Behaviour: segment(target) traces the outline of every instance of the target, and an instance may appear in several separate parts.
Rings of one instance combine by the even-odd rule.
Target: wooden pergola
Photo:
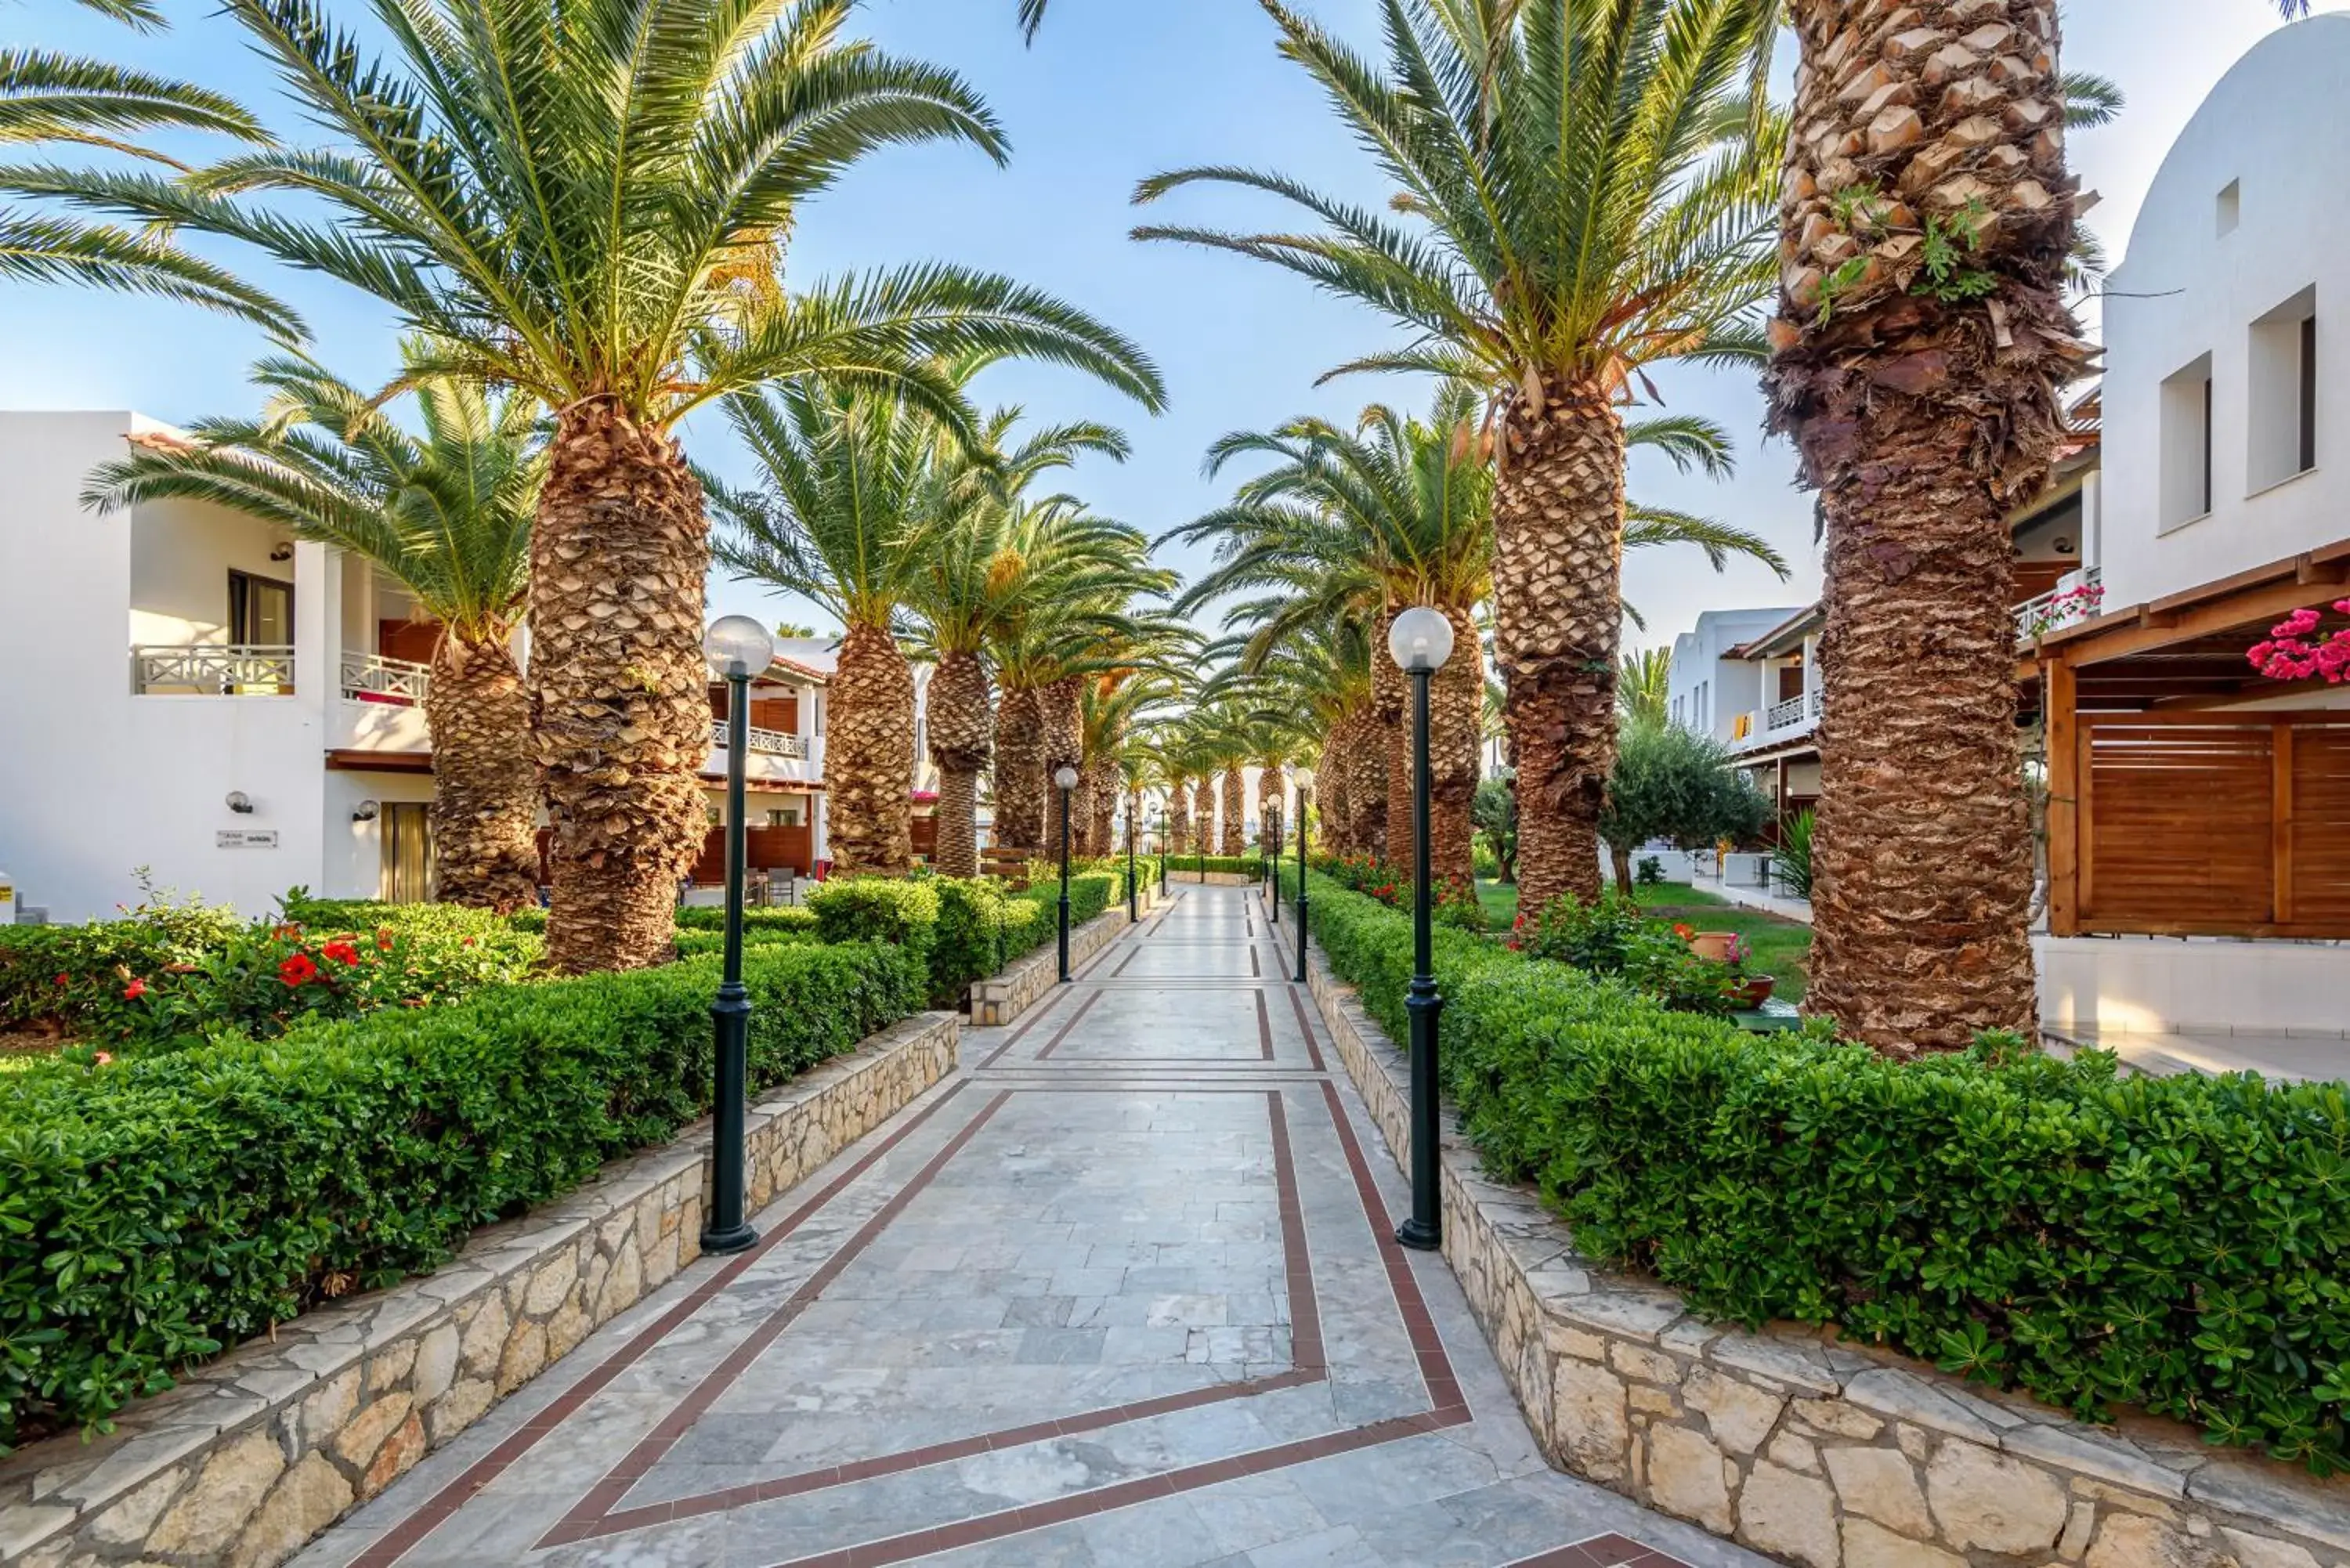
[[[2047,743],[2050,933],[2350,938],[2350,708],[2321,706],[2323,681],[2281,684],[2260,676],[2245,653],[2289,613],[2350,594],[2350,539],[2211,584],[2082,622],[2043,637],[2017,663],[2022,711],[2044,714]]]

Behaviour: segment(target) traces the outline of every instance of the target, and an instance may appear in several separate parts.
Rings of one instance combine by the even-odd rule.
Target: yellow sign
[[[1743,740],[1751,734],[1752,726],[1752,714],[1741,714],[1733,720],[1732,740]]]

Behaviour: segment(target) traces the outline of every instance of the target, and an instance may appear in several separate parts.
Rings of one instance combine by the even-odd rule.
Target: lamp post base
[[[1401,1246],[1422,1251],[1435,1251],[1440,1249],[1440,1231],[1436,1226],[1427,1225],[1415,1218],[1407,1220],[1396,1230],[1395,1238]]]
[[[746,1251],[755,1243],[758,1238],[756,1230],[746,1221],[724,1231],[704,1230],[700,1236],[701,1250],[704,1254],[723,1255]]]

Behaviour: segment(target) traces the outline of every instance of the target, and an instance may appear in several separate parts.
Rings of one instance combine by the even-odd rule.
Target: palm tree
[[[1281,50],[1306,68],[1372,155],[1409,227],[1274,173],[1232,166],[1188,169],[1143,182],[1143,202],[1200,182],[1233,185],[1289,200],[1315,217],[1320,232],[1243,234],[1191,227],[1145,227],[1137,234],[1221,248],[1290,268],[1327,291],[1369,304],[1407,327],[1412,341],[1340,369],[1419,370],[1469,378],[1495,400],[1503,460],[1494,505],[1496,638],[1523,806],[1521,906],[1533,917],[1559,892],[1597,895],[1596,824],[1613,755],[1625,446],[1621,405],[1647,389],[1648,368],[1670,360],[1749,362],[1761,348],[1750,317],[1771,283],[1778,138],[1752,67],[1781,0],[1602,0],[1584,7],[1513,0],[1388,0],[1384,73],[1278,0],[1262,0],[1281,31]]]
[[[1030,355],[1080,368],[1155,407],[1162,385],[1136,348],[1077,310],[1003,278],[931,264],[786,291],[781,253],[802,201],[829,186],[864,152],[888,143],[955,140],[1003,158],[1001,130],[968,86],[954,75],[842,37],[852,0],[742,7],[719,0],[577,0],[553,26],[545,10],[467,0],[416,0],[370,10],[389,53],[375,59],[313,0],[228,0],[227,7],[329,144],[255,152],[171,182],[150,174],[14,170],[0,179],[22,193],[234,238],[362,289],[447,347],[434,367],[521,389],[557,412],[533,541],[529,679],[555,834],[549,958],[569,971],[649,963],[669,950],[674,885],[702,840],[700,765],[707,753],[706,675],[698,646],[710,546],[702,490],[672,432],[690,411],[748,389],[816,374],[907,400],[972,441],[977,423],[945,367],[973,353]],[[303,213],[248,202],[276,192],[307,197]]]
[[[903,876],[912,868],[910,826],[916,723],[916,682],[897,637],[907,606],[979,495],[980,458],[962,448],[951,430],[904,398],[805,379],[762,394],[738,393],[726,401],[728,417],[764,474],[759,491],[737,491],[710,481],[711,502],[723,525],[715,557],[738,576],[806,597],[833,611],[846,629],[829,693],[826,762],[830,846],[841,872]]]
[[[2062,123],[2081,99],[2059,71],[2055,0],[2016,0],[1922,55],[1860,40],[1839,0],[1794,0],[1788,11],[1804,55],[1787,154],[1783,274],[1767,381],[1773,427],[1794,438],[1805,482],[1819,490],[1825,570],[1821,781],[1808,1006],[1884,1052],[1961,1048],[1985,1029],[2033,1030],[2037,1023],[2029,925],[2033,880],[2030,816],[2013,711],[2011,506],[2043,483],[2061,423],[2059,391],[2088,358],[2065,299],[2067,264],[2076,230]],[[1862,71],[1874,73],[1867,116],[1842,91]]]
[[[1062,463],[1080,449],[1124,454],[1123,440],[1102,427],[1075,426],[1035,435],[1011,458],[964,518],[945,532],[910,590],[910,605],[923,620],[922,649],[936,664],[927,697],[929,745],[941,779],[936,866],[946,876],[970,877],[978,874],[976,816],[979,780],[995,755],[997,725],[987,655],[991,643],[1042,607],[1088,601],[1121,573],[1141,538],[1132,531],[1097,518],[1060,498],[1039,505],[1021,502],[1018,493],[1035,473]]]
[[[1617,692],[1618,717],[1626,723],[1663,724],[1669,711],[1671,649],[1660,648],[1623,654],[1620,662]]]
[[[259,145],[269,139],[257,121],[233,99],[202,86],[53,50],[0,48],[0,146],[88,146],[180,171],[184,164],[128,139],[142,132],[171,130],[201,131]],[[33,210],[0,207],[0,275],[37,283],[68,282],[154,294],[220,310],[289,337],[299,331],[294,314],[217,265],[178,247],[165,233],[83,223]],[[162,17],[144,0],[81,0],[86,7],[142,31],[162,27]]]
[[[107,511],[167,496],[202,501],[243,513],[373,562],[409,590],[424,614],[441,626],[424,703],[433,744],[432,825],[442,899],[509,912],[534,899],[538,880],[536,767],[529,742],[530,710],[514,643],[525,597],[530,527],[544,466],[534,401],[525,396],[490,397],[477,384],[425,373],[411,380],[421,433],[410,434],[379,400],[300,357],[265,358],[252,375],[269,398],[262,417],[202,421],[184,441],[153,441],[90,474],[84,502]],[[410,345],[411,367],[430,358],[429,349]]]

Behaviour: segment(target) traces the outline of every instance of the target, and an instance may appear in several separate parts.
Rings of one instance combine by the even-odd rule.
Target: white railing
[[[375,700],[403,705],[421,706],[430,688],[430,667],[426,664],[373,655],[348,652],[341,657],[339,679],[344,698],[354,701]]]
[[[751,752],[793,759],[806,759],[809,754],[808,743],[805,738],[780,732],[752,726],[745,732],[746,748]],[[725,721],[712,723],[711,741],[712,747],[723,750],[730,743],[730,726]]]
[[[294,691],[295,649],[289,646],[211,644],[170,646],[139,645],[131,648],[132,684],[137,694],[289,695]]]
[[[2093,566],[2066,575],[2054,589],[2022,604],[2014,611],[2019,642],[2027,644],[2051,632],[2096,616],[2104,599],[2101,568]]]
[[[1808,701],[1804,695],[1800,695],[1772,705],[1765,712],[1765,732],[1774,732],[1801,724],[1806,720]]]

